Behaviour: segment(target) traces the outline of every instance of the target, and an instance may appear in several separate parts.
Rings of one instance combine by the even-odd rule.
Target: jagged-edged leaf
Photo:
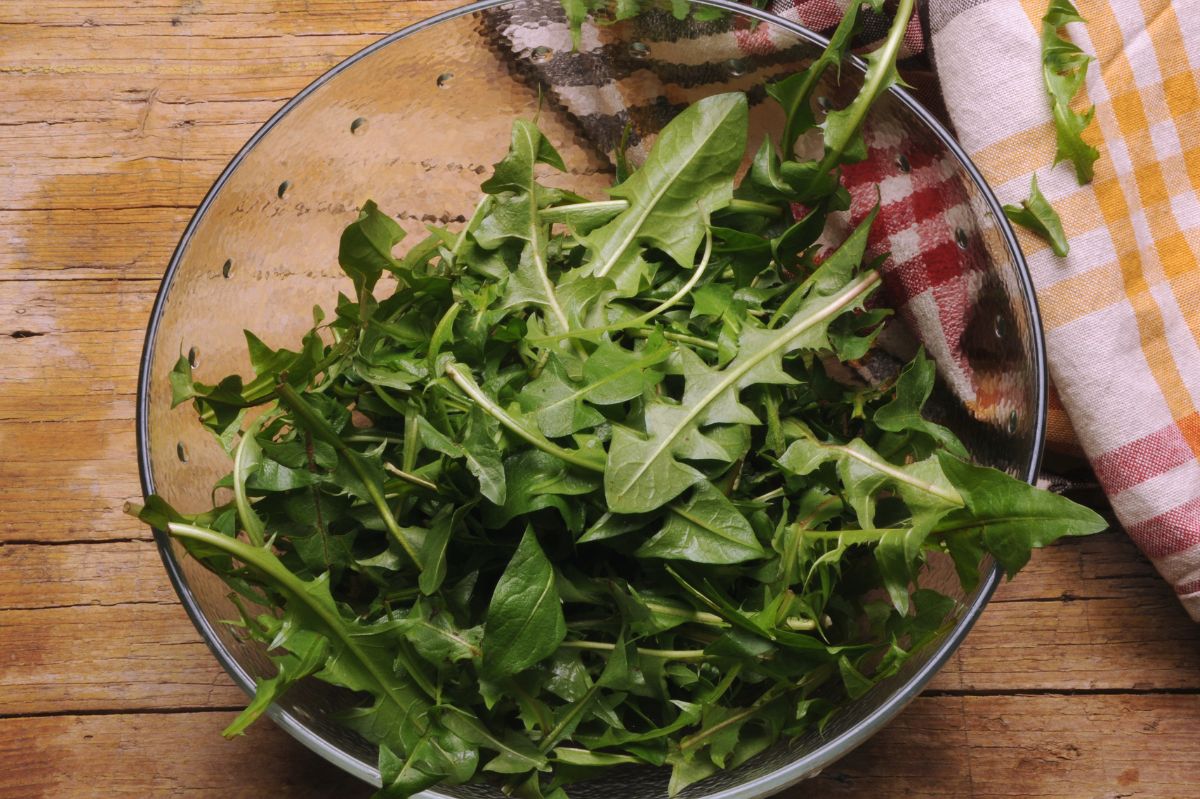
[[[737,391],[755,382],[791,382],[782,368],[782,355],[801,348],[818,348],[826,342],[825,330],[836,316],[858,307],[878,282],[878,274],[873,272],[853,279],[853,270],[860,260],[870,222],[866,222],[797,290],[794,313],[776,329],[754,329],[747,344],[725,368],[691,377],[702,385],[696,390],[685,387],[684,403],[679,407],[656,402],[647,406],[645,435],[619,427],[614,433],[605,474],[605,497],[611,511],[619,513],[643,513],[662,506],[704,477],[698,470],[679,461],[685,459],[728,459],[728,454],[704,436],[699,428],[714,410],[722,414],[737,412]]]
[[[925,434],[954,454],[965,458],[968,454],[959,439],[948,429],[924,418],[921,411],[932,392],[936,376],[935,363],[921,350],[903,370],[896,382],[894,399],[877,410],[872,418],[873,422],[883,430],[896,433],[915,431]]]
[[[1003,208],[1006,216],[1009,220],[1026,228],[1046,240],[1051,246],[1052,251],[1060,257],[1066,257],[1069,252],[1069,242],[1065,234],[1060,217],[1038,188],[1036,172],[1031,179],[1030,196],[1022,201],[1021,206],[1006,204]]]

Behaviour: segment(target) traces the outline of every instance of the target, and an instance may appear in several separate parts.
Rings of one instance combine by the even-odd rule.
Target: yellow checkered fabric
[[[1017,203],[1028,194],[1031,173],[1036,170],[1041,190],[1060,213],[1072,249],[1066,259],[1055,257],[1041,238],[1018,232],[1035,282],[1046,331],[1049,365],[1063,408],[1126,530],[1172,584],[1194,618],[1200,620],[1200,127],[1200,3],[1141,0],[1082,1],[1077,4],[1088,25],[1068,25],[1068,37],[1094,56],[1079,107],[1095,103],[1096,115],[1084,138],[1101,151],[1092,185],[1080,187],[1069,163],[1053,167],[1055,136],[1041,72],[1040,30],[1045,0],[930,0],[932,50],[949,112],[962,142],[1004,203]]]

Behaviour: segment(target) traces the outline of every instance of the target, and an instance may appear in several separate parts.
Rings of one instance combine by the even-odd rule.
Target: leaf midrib
[[[635,362],[629,364],[575,391],[570,394],[543,407],[540,412],[544,412],[556,408],[565,403],[581,399],[588,393],[599,387],[615,381],[629,373],[638,371],[657,362],[652,359],[663,351],[659,350],[652,354],[641,358]]]
[[[635,239],[652,212],[656,209],[663,196],[677,183],[698,154],[718,132],[737,106],[731,105],[719,121],[711,127],[707,135],[701,139],[692,138],[690,142],[694,144],[682,166],[669,179],[661,182],[661,187],[651,195],[652,200],[645,204],[645,210],[640,214],[636,214],[632,217],[636,222],[607,261],[594,273],[596,277],[603,277],[608,274]],[[631,201],[631,211],[633,206]]]
[[[527,195],[529,206],[530,232],[530,244],[534,266],[552,312],[565,331],[570,329],[568,320],[557,299],[554,285],[549,277],[541,251],[539,210],[536,189],[536,177],[534,173],[537,158],[538,142],[533,139],[528,127],[522,127],[522,132],[528,143],[532,157],[530,169],[530,185]]]
[[[256,568],[277,582],[303,604],[310,608],[322,621],[330,632],[360,664],[375,682],[377,686],[392,704],[404,711],[405,718],[410,718],[422,733],[425,722],[406,711],[404,703],[370,659],[366,657],[353,640],[342,628],[343,620],[331,617],[325,608],[310,600],[303,582],[289,571],[281,567],[270,553],[207,529],[191,525],[171,523],[168,531],[178,537],[189,538],[215,547]]]
[[[727,535],[720,530],[705,523],[700,519],[674,504],[669,506],[669,510],[684,519],[688,522],[728,542],[738,548],[747,551],[755,551],[752,547],[744,542]],[[761,547],[757,552],[761,552]]]
[[[684,416],[667,435],[660,437],[659,443],[643,461],[632,477],[625,481],[625,485],[631,485],[642,478],[654,462],[666,452],[712,402],[765,359],[809,328],[836,314],[880,280],[879,272],[872,270],[845,288],[817,313],[811,316],[803,317],[782,330],[781,334],[771,346],[761,350],[736,368],[729,371],[714,387],[686,412]]]

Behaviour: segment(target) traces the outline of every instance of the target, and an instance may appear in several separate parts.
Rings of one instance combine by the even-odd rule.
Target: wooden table
[[[322,762],[266,722],[232,743],[218,733],[245,699],[215,663],[175,599],[147,530],[121,514],[122,503],[139,497],[134,448],[135,376],[147,314],[170,253],[194,207],[232,154],[272,112],[315,76],[385,34],[448,7],[448,3],[379,0],[4,0],[0,5],[0,797],[367,797],[369,790]],[[789,795],[864,797],[1195,797],[1200,770],[1200,632],[1125,537],[1115,532],[1040,552],[1017,582],[1003,587],[957,655],[926,692],[885,733]]]

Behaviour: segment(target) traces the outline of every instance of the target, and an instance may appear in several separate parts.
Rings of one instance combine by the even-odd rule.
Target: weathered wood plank
[[[146,322],[158,286],[156,281],[16,281],[0,284],[0,378],[0,424],[6,421],[63,423],[79,421],[132,420],[138,370]]]
[[[1200,772],[1200,758],[1193,741],[1200,696],[1027,696],[919,698],[890,726],[814,780],[785,791],[780,797],[828,796],[849,799],[889,799],[908,796],[989,799],[1016,797],[1124,797],[1128,799],[1190,799],[1195,796],[1194,775]],[[306,751],[269,723],[260,723],[244,737],[228,743],[218,735],[233,713],[201,713],[80,716],[0,719],[0,799],[172,796],[257,799],[263,796],[298,797],[366,797],[371,792]]]
[[[57,546],[33,545],[0,545],[0,573],[5,577],[0,583],[0,611],[46,609],[155,603],[174,606],[180,601],[168,581],[157,548],[149,541],[130,541],[103,544],[73,544]]]
[[[1200,772],[1200,755],[1193,743],[1195,718],[1200,711],[1200,696],[1070,696],[923,697],[917,700],[899,719],[859,750],[828,769],[812,786],[799,786],[783,796],[878,797],[969,797],[984,799],[1007,797],[1139,797],[1143,799],[1184,799],[1195,795],[1194,776]]]
[[[139,279],[149,282],[161,279],[176,245],[192,213],[191,208],[134,208],[122,210],[109,210],[101,214],[85,209],[0,211],[0,230],[6,244],[0,251],[0,280],[4,283],[5,295],[17,282],[79,278],[88,279]],[[28,324],[18,317],[16,324]]]
[[[0,483],[4,491],[4,501],[0,505],[0,542],[34,541],[53,542],[148,537],[145,528],[122,512],[125,501],[140,501],[132,412],[125,419],[53,423],[0,422]]]
[[[4,643],[0,657],[0,715],[11,715],[134,708],[138,709],[209,706],[231,707],[245,703],[245,696],[220,668],[179,605],[150,603],[109,607],[93,606],[0,611]]]
[[[137,799],[176,797],[191,799],[261,799],[268,796],[283,799],[366,799],[371,792],[366,785],[343,773],[306,750],[269,722],[256,725],[244,736],[230,743],[220,738],[220,731],[233,717],[234,713],[203,713],[114,715],[0,719],[0,799],[60,799],[94,797]]]

